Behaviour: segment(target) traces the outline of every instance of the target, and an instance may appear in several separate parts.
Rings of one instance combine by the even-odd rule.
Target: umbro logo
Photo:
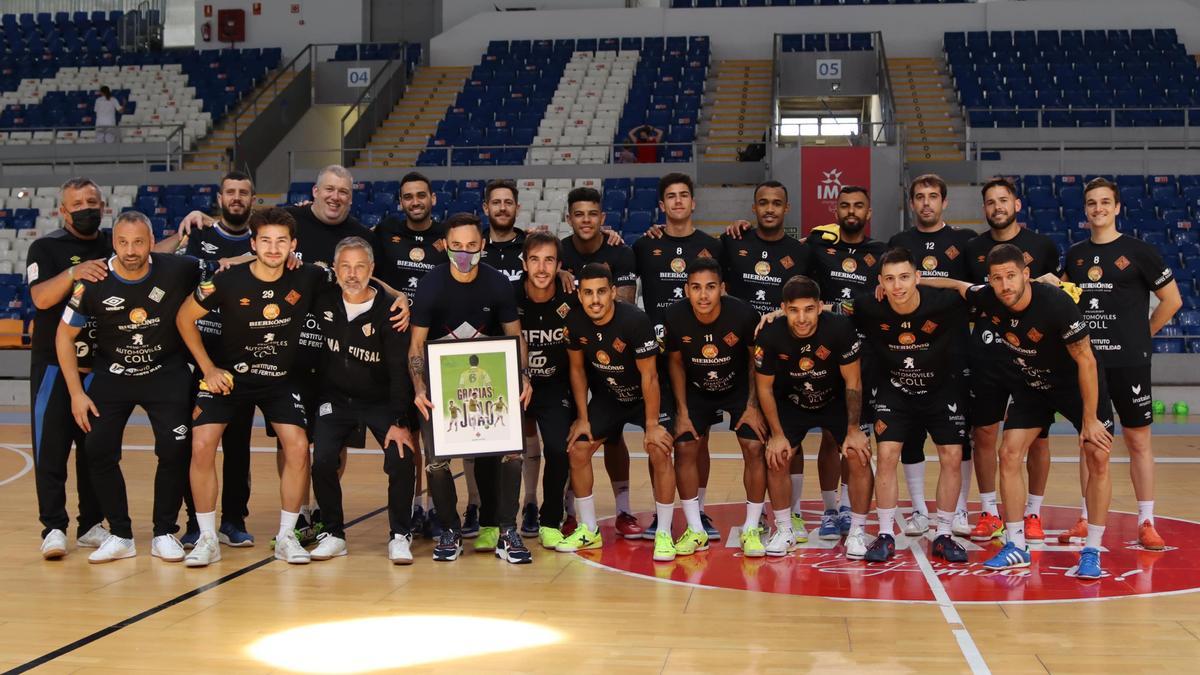
[[[103,304],[110,307],[116,307],[122,305],[125,301],[125,299],[117,296],[111,296],[102,301],[102,305]]]
[[[203,253],[210,255],[216,254],[218,251],[218,247],[210,242],[203,242],[201,245],[201,249]]]
[[[180,439],[187,434],[188,428],[186,425],[180,425],[172,429],[172,432],[176,434]]]

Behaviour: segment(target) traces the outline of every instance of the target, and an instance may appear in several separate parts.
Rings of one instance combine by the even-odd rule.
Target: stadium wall
[[[256,3],[249,0],[198,0],[195,4],[195,48],[202,49],[225,47],[230,45],[216,42],[217,14],[220,9],[243,9],[246,14],[246,41],[234,45],[239,48],[281,47],[285,63],[311,43],[360,43],[370,32],[366,23],[370,13],[364,10],[367,0],[262,0]],[[213,39],[210,43],[203,40],[202,31],[206,23],[211,25]],[[261,14],[253,15],[253,5],[261,5]],[[206,6],[211,8],[212,17],[204,16]]]

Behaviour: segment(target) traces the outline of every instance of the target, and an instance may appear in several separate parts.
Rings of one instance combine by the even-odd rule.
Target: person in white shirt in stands
[[[120,138],[117,128],[117,114],[123,111],[123,106],[120,101],[113,96],[109,87],[103,85],[100,89],[100,94],[94,105],[94,116],[98,142],[109,143],[119,142]]]

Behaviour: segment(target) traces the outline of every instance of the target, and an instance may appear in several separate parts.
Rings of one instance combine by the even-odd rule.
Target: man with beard
[[[488,220],[487,242],[483,254],[483,262],[502,272],[513,282],[520,281],[523,273],[522,260],[523,245],[526,233],[514,225],[520,208],[516,183],[508,179],[497,179],[489,182],[485,187],[483,195],[483,211]]]
[[[252,179],[241,171],[232,171],[222,177],[217,195],[220,217],[207,227],[193,228],[187,236],[177,232],[154,246],[156,252],[175,253],[182,244],[187,255],[224,264],[240,258],[253,258],[248,223],[255,197]],[[246,531],[245,521],[250,495],[250,443],[253,421],[253,408],[245,408],[230,422],[222,436],[221,445],[223,455],[222,476],[223,481],[221,523],[218,535],[220,543],[234,547],[252,546],[255,538]],[[214,355],[220,348],[221,320],[219,312],[212,312],[196,322],[207,349]],[[184,492],[188,513],[187,529],[180,541],[185,549],[192,548],[199,536],[190,488]],[[199,370],[194,368],[192,390],[196,390],[201,378]]]
[[[736,239],[727,233],[721,236],[726,289],[728,293],[747,302],[761,315],[780,309],[782,286],[792,277],[805,274],[809,266],[810,249],[807,245],[784,233],[784,220],[789,208],[787,188],[779,181],[767,181],[755,187],[752,208],[757,223],[755,227]]]
[[[968,242],[976,236],[974,231],[955,228],[944,223],[942,215],[947,205],[947,186],[944,180],[935,174],[924,174],[914,179],[909,186],[909,204],[916,221],[916,227],[896,234],[888,242],[888,248],[902,247],[910,252],[923,277],[940,277],[966,281],[971,278],[965,253]],[[919,536],[929,529],[930,520],[925,497],[925,430],[917,428],[904,443],[901,453],[901,460],[912,506],[912,515],[903,525],[904,534],[911,537]],[[952,530],[956,535],[965,536],[970,534],[967,506],[972,474],[971,446],[967,442],[962,453],[963,480],[955,510]],[[951,345],[960,358],[954,362],[966,364],[967,331],[964,323],[962,333]]]
[[[667,220],[660,237],[641,237],[633,246],[637,274],[641,278],[643,306],[660,341],[664,334],[665,312],[668,307],[685,297],[687,261],[700,257],[710,257],[720,261],[722,254],[721,241],[694,227],[693,216],[696,207],[694,182],[689,175],[671,172],[661,178],[658,185],[659,207]],[[710,470],[710,459],[707,440],[703,440],[697,458],[700,476],[699,500],[704,528],[710,540],[719,541],[722,535],[703,510]],[[660,382],[669,383],[670,379],[665,356],[657,362]],[[661,403],[669,415],[673,412],[673,398],[668,394]],[[643,538],[655,540],[656,522],[642,532]]]
[[[100,282],[77,282],[57,332],[56,345],[76,424],[87,433],[85,445],[94,485],[112,532],[89,558],[89,563],[103,563],[136,556],[125,482],[120,466],[122,440],[128,420],[136,405],[146,410],[154,434],[157,463],[154,481],[152,556],[174,563],[184,559],[184,549],[174,535],[187,477],[190,436],[189,416],[191,375],[173,318],[208,268],[195,258],[152,252],[153,233],[149,219],[136,210],[120,214],[112,232],[115,254],[108,262],[110,274]],[[96,326],[96,371],[83,380],[78,367],[75,342],[83,328],[94,319]]]
[[[1123,437],[1130,454],[1130,473],[1138,508],[1138,544],[1149,550],[1162,550],[1166,544],[1154,526],[1154,458],[1151,443],[1152,403],[1150,362],[1152,350],[1151,337],[1170,321],[1183,304],[1172,270],[1165,265],[1157,247],[1117,230],[1116,219],[1121,207],[1118,187],[1107,179],[1095,178],[1084,187],[1084,205],[1091,238],[1074,244],[1066,254],[1065,277],[1082,288],[1081,308],[1091,330],[1092,345],[1103,368],[1113,404],[1121,420]],[[1080,461],[1081,489],[1088,485],[1087,461]],[[1086,535],[1086,514],[1073,529]],[[1152,293],[1160,300],[1151,315],[1148,303]]]
[[[1004,536],[1004,522],[1001,518],[997,502],[996,479],[1000,422],[1004,417],[1009,397],[996,371],[1007,355],[1000,343],[1000,319],[975,309],[968,353],[971,399],[969,415],[975,452],[974,465],[982,505],[980,517],[970,535],[972,540],[981,542]],[[1023,227],[1018,221],[1021,204],[1014,185],[1005,178],[995,178],[982,187],[983,210],[990,229],[969,241],[966,251],[971,283],[988,283],[989,276],[986,257],[993,248],[1003,243],[1013,245],[1021,251],[1032,279],[1057,276],[1059,269],[1059,252],[1051,238]],[[1045,535],[1040,520],[1040,509],[1051,468],[1047,429],[1029,447],[1026,467],[1028,474],[1028,498],[1024,508],[1023,524],[1027,541],[1042,541]],[[1014,521],[1020,504],[1005,505],[1014,512],[1006,513],[1007,520]]]
[[[41,553],[44,559],[57,559],[66,555],[66,533],[70,520],[66,507],[66,483],[70,450],[73,443],[76,450],[75,466],[79,503],[77,546],[98,548],[110,534],[102,525],[103,513],[91,481],[89,468],[84,451],[84,432],[72,419],[70,397],[62,376],[55,344],[56,329],[75,284],[80,281],[100,282],[109,274],[106,262],[112,251],[110,231],[99,230],[104,204],[99,186],[87,178],[71,178],[61,187],[59,199],[63,227],[34,241],[28,250],[26,279],[36,312],[33,327],[30,371],[31,403],[31,427],[35,464],[34,468],[42,542]],[[81,372],[90,370],[95,330],[93,325],[74,346]]]

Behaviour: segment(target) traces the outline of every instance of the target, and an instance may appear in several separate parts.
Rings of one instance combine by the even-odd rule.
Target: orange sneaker
[[[1087,537],[1087,520],[1084,518],[1079,518],[1074,526],[1058,535],[1058,542],[1063,545],[1070,544],[1072,538],[1081,539]]]
[[[1045,535],[1039,515],[1031,514],[1024,517],[1024,524],[1025,536],[1028,541],[1035,541],[1039,542],[1044,541]]]
[[[1153,524],[1148,520],[1141,523],[1139,528],[1138,541],[1141,546],[1145,549],[1155,551],[1165,549],[1165,543],[1163,539],[1157,532]]]
[[[1002,537],[1004,533],[1004,525],[998,516],[984,512],[981,515],[977,524],[970,534],[971,541],[988,541],[992,539]]]

